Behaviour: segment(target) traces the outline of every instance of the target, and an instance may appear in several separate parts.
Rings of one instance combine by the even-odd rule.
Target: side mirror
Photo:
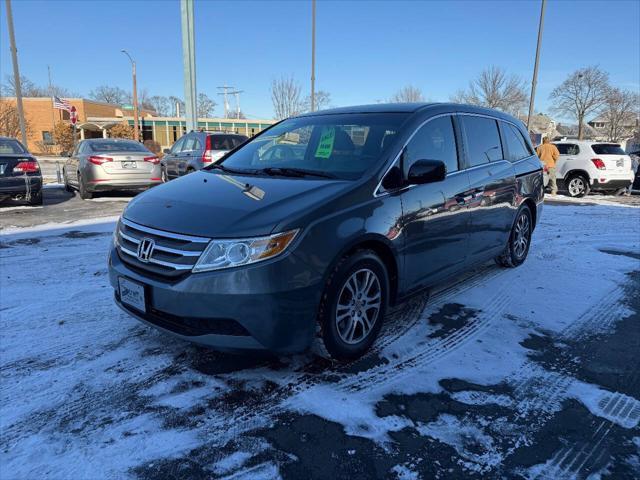
[[[432,183],[442,181],[446,178],[446,167],[443,161],[424,159],[422,160],[418,160],[411,166],[407,175],[407,183],[410,185]]]
[[[163,153],[166,154],[170,154],[171,150],[169,148],[165,148],[164,150],[163,148]]]

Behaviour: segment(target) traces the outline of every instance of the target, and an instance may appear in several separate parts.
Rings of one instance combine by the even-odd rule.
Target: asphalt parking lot
[[[417,296],[394,309],[370,355],[345,365],[333,364],[311,352],[292,357],[223,354],[175,340],[136,322],[115,307],[106,275],[105,256],[116,216],[131,197],[104,196],[87,202],[56,187],[46,191],[44,208],[5,206],[0,209],[0,380],[0,454],[4,478],[316,478],[638,478],[640,471],[640,214],[633,198],[548,199],[526,264],[510,271],[488,263],[442,286],[428,296]]]

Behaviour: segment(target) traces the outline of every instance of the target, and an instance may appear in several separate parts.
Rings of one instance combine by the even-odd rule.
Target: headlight
[[[275,257],[285,251],[296,236],[299,230],[298,229],[286,232],[263,237],[229,240],[215,240],[211,241],[193,268],[193,272],[199,272],[223,269],[227,268],[255,263]]]

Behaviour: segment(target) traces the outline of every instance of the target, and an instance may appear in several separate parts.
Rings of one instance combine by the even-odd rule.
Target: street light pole
[[[534,107],[535,93],[537,82],[538,69],[541,44],[543,28],[546,0],[542,0],[541,10],[539,24],[536,53],[535,60],[531,91],[529,109],[527,121],[527,129],[529,130]]]
[[[315,111],[316,102],[315,95],[315,44],[316,6],[316,0],[312,0],[312,47],[311,70],[311,112]]]
[[[133,94],[134,122],[134,139],[139,142],[139,126],[138,119],[139,115],[138,110],[137,89],[136,68],[136,63],[128,52],[124,48],[120,51],[125,54],[129,59],[131,63],[132,67],[133,89]]]
[[[14,78],[14,84],[19,121],[22,143],[28,148],[23,106],[20,76],[14,30],[12,13],[10,0],[6,0],[6,8],[10,47],[12,58]]]

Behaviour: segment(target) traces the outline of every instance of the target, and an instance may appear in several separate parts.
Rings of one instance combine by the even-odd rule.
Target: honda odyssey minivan
[[[516,267],[525,261],[543,202],[543,175],[540,161],[535,155],[524,125],[517,119],[493,110],[456,104],[391,104],[333,109],[290,118],[271,126],[211,166],[143,193],[130,202],[117,225],[109,258],[109,273],[117,304],[130,315],[163,331],[194,342],[226,350],[265,349],[282,354],[303,351],[315,341],[333,358],[343,360],[359,357],[372,345],[385,319],[387,307],[491,258],[504,267]]]

